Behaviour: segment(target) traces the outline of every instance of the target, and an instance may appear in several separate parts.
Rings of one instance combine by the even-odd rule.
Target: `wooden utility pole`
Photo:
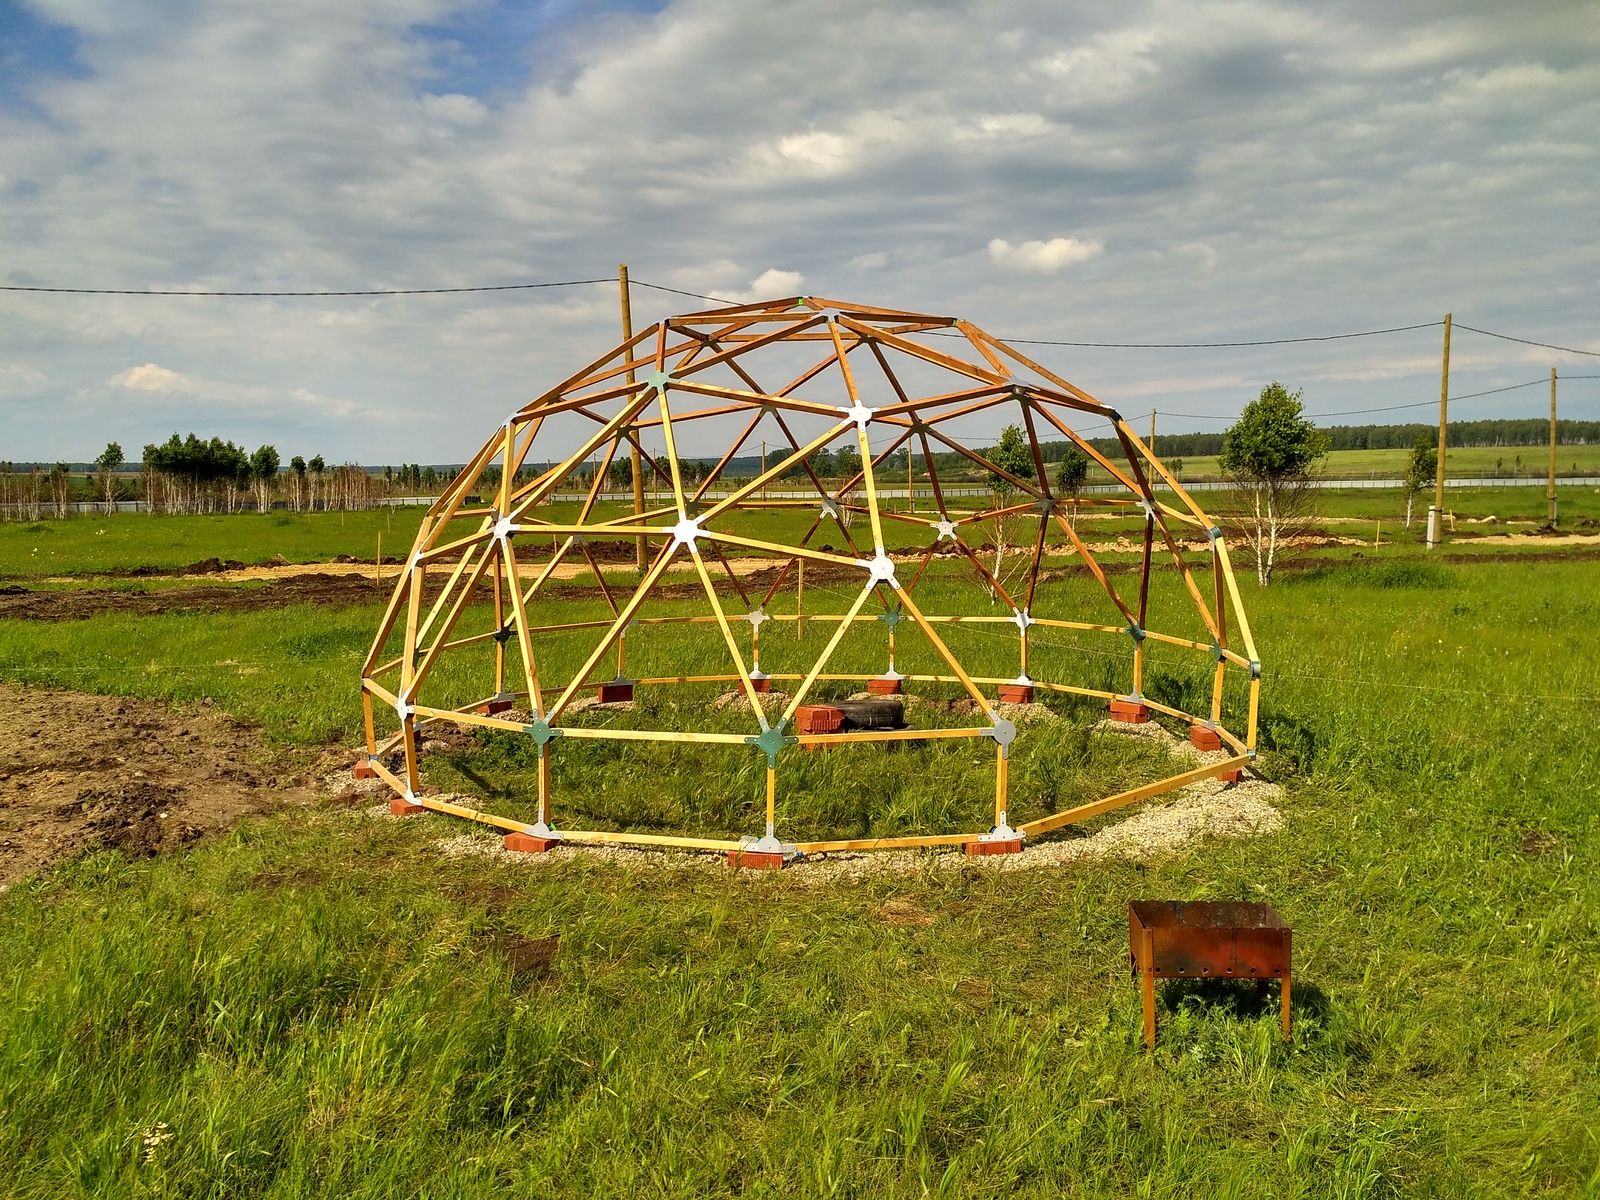
[[[1552,366],[1550,381],[1550,436],[1547,496],[1547,520],[1552,528],[1557,524],[1558,512],[1556,485],[1557,429],[1557,370]]]
[[[766,456],[766,447],[764,439],[761,444],[760,473],[764,477],[766,470],[765,462]],[[767,500],[767,483],[763,480],[761,491],[762,501]]]
[[[1156,452],[1156,425],[1157,411],[1153,409],[1151,413],[1151,422],[1149,442],[1148,444],[1151,455],[1154,456]]]
[[[645,509],[641,453],[637,441],[630,439],[630,455],[634,509],[635,517],[641,520]],[[631,341],[633,337],[628,269],[626,264],[618,264],[621,299],[622,329],[625,342]],[[648,567],[646,538],[642,535],[636,539],[636,566],[641,573]],[[630,369],[627,374],[627,381],[630,386],[636,384],[636,373]],[[632,349],[625,351],[625,360],[631,360]]]
[[[906,449],[908,473],[908,505],[910,513],[915,514],[914,487],[914,455],[912,444],[908,439]]]
[[[1430,511],[1427,544],[1430,548],[1442,544],[1444,506],[1443,506],[1446,457],[1449,362],[1452,320],[1452,314],[1447,313],[1444,324],[1440,413],[1436,468],[1436,487],[1435,504]]]

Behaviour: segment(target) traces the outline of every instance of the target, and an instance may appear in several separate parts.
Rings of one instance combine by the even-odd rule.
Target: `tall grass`
[[[1349,586],[1329,578],[1249,596],[1269,670],[1263,725],[1271,769],[1286,783],[1286,829],[1265,839],[1208,843],[1162,860],[999,875],[980,869],[812,886],[800,878],[584,863],[517,865],[439,857],[437,841],[463,828],[435,815],[389,823],[330,808],[259,819],[222,840],[152,863],[96,853],[0,899],[0,1180],[7,1195],[820,1195],[1348,1196],[1581,1195],[1600,1189],[1600,1032],[1597,1028],[1600,771],[1589,713],[1600,599],[1591,566],[1463,567],[1451,588]],[[1168,986],[1155,1053],[1140,1048],[1138,996],[1126,973],[1126,901],[1145,896],[1270,899],[1295,926],[1295,1040],[1282,1044],[1273,1007],[1222,984]],[[678,786],[643,770],[633,776],[641,804]],[[318,610],[298,622],[302,636],[349,616]],[[283,679],[242,676],[228,702]],[[560,936],[548,963],[526,940]],[[921,792],[932,803],[948,781],[930,776]]]

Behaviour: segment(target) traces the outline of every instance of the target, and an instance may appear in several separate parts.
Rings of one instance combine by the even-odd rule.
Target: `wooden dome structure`
[[[826,850],[950,845],[1013,850],[1026,838],[1212,776],[1233,776],[1253,758],[1261,669],[1221,531],[1116,411],[964,320],[806,296],[674,315],[624,341],[508,417],[426,514],[360,673],[368,755],[358,767],[392,786],[397,810],[433,809],[505,829],[514,848],[543,849],[560,841],[669,846],[772,858]],[[780,777],[790,748],[955,737],[994,743],[995,802],[992,828],[880,838],[782,842]],[[766,757],[765,826],[740,839],[562,827],[548,764],[563,737],[720,743]],[[1013,826],[1009,819],[1007,761],[1018,732],[1003,703],[1032,700],[1037,689],[1107,700],[1113,719],[1147,720],[1152,711],[1189,723],[1196,747],[1228,753],[1163,779]],[[435,722],[517,731],[539,747],[538,819],[528,823],[422,794],[418,742]],[[864,681],[875,694],[936,685],[965,692],[976,718],[962,727],[855,729],[800,724],[819,681]],[[748,701],[748,731],[622,727],[574,721],[575,706],[630,699],[637,689],[724,681]],[[1030,639],[1052,630],[1099,638],[1115,652],[1127,689],[1030,669]],[[628,630],[656,623],[720,645],[721,671],[648,676],[629,647]],[[1157,646],[1211,659],[1209,703],[1193,713],[1144,696],[1146,653]],[[1049,612],[1048,536],[1092,578],[1098,612]],[[989,603],[970,612],[926,612],[918,597],[936,560],[967,570]],[[806,669],[762,672],[762,642],[791,621],[833,630]],[[1064,440],[1079,448],[1110,482],[1070,498],[1051,486],[1045,444]],[[602,621],[549,621],[550,598],[573,569],[592,574],[608,608]],[[1016,674],[971,672],[949,640],[958,625],[1010,638]],[[1077,529],[1077,510],[1142,525],[1126,542],[1116,579]],[[1156,568],[1174,572],[1187,614],[1180,629],[1151,627],[1150,584]],[[1009,582],[969,535],[1005,523],[1019,529]],[[981,429],[990,448],[1008,424],[1026,439],[1026,467],[965,445],[954,429]],[[645,608],[670,575],[698,586],[699,610],[650,616]],[[540,649],[553,633],[586,639],[579,667],[553,679]],[[836,611],[803,607],[806,568],[850,583]],[[483,677],[471,696],[438,685],[442,663],[471,652]],[[877,619],[886,636],[870,662],[840,660],[847,634]],[[940,476],[936,458],[953,454],[988,481],[977,497]],[[1247,723],[1235,733],[1222,725],[1225,682],[1235,677],[1248,693]],[[632,510],[605,499],[605,481],[632,461]],[[758,431],[774,445],[748,479],[729,479],[735,457],[753,458]],[[854,471],[828,485],[812,464],[832,446]],[[1080,429],[1108,425],[1120,453],[1102,453]],[[759,588],[729,560],[757,556],[768,565]],[[918,640],[924,665],[901,674],[908,638]],[[687,455],[689,443],[726,447],[719,457]],[[919,495],[908,478],[915,454],[926,471]]]

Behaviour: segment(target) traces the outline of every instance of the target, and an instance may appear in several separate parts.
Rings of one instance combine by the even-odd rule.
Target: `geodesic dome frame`
[[[361,673],[368,764],[406,806],[434,809],[539,839],[774,853],[1014,842],[1216,775],[1235,773],[1254,757],[1261,668],[1221,531],[1116,411],[964,320],[802,297],[676,315],[644,329],[510,416],[424,516]],[[778,766],[786,747],[984,737],[995,742],[995,818],[988,831],[788,843],[778,839]],[[749,746],[766,757],[766,830],[739,840],[610,831],[556,830],[549,764],[554,742],[563,737]],[[1188,722],[1230,752],[1223,759],[1017,826],[1008,824],[1007,761],[1018,731],[986,688],[1036,688],[1109,700],[1124,715],[1154,710]],[[420,794],[418,734],[437,721],[525,733],[539,747],[538,821],[530,824]],[[959,685],[986,719],[970,727],[795,733],[793,722],[817,682],[876,680]],[[749,734],[683,729],[622,729],[569,722],[582,693],[711,681],[737,683],[752,712]],[[1117,493],[1074,496],[1072,504],[1144,516],[1138,596],[1123,596],[1067,516],[1067,501],[1051,488],[1040,431],[1065,437],[1111,476]],[[1131,687],[1126,694],[1028,675],[1031,628],[1100,633],[1130,639]],[[716,627],[730,668],[722,674],[627,679],[627,630],[643,622]],[[1105,595],[1107,622],[1033,615],[1050,526],[1057,527]],[[1194,714],[1142,696],[1147,644],[1155,641],[1215,659],[1208,712]],[[940,551],[962,557],[1012,613],[929,614],[919,608],[913,592]],[[954,421],[1009,406],[1018,411],[1035,469],[1029,479],[963,445],[946,427]],[[986,567],[962,530],[986,522],[1038,517],[1025,583],[1009,590]],[[860,589],[844,612],[776,612],[766,610],[785,581],[807,563],[859,573]],[[838,623],[809,672],[768,676],[759,669],[762,624],[802,620]],[[1009,679],[970,674],[938,630],[952,622],[1014,628],[1019,674]],[[612,615],[604,622],[540,624],[540,598],[563,563],[591,569]],[[493,691],[462,706],[429,704],[430,679],[446,653],[493,641]],[[1147,627],[1152,562],[1170,556],[1207,640]],[[880,675],[831,668],[836,650],[874,597],[884,608],[889,668]],[[635,472],[635,513],[606,520],[596,511],[610,466],[619,454],[629,454],[659,481],[666,503],[645,508]],[[937,520],[885,506],[884,464],[900,450],[921,450]],[[579,672],[558,684],[540,676],[536,639],[548,633],[593,627],[595,642]],[[689,483],[678,438],[688,428],[732,419],[742,429],[701,482]],[[1004,482],[994,505],[965,509],[935,469],[935,445]],[[641,618],[638,613],[674,565],[686,562],[704,590],[706,613]],[[806,535],[790,542],[765,541],[727,528],[734,514],[818,507]],[[613,590],[590,546],[595,542],[645,546],[656,543],[636,587]],[[530,453],[546,423],[564,415],[587,423],[577,448],[529,474]],[[895,668],[895,625],[904,621],[922,633],[948,672],[900,675]],[[781,436],[781,448],[753,480],[729,483],[724,472],[765,421]],[[729,550],[767,555],[784,565],[762,598],[749,596],[726,558]],[[858,449],[861,469],[830,490],[812,468],[811,456],[841,439]],[[1231,669],[1248,679],[1248,725],[1242,737],[1222,726],[1224,683]],[[885,548],[885,523],[906,522],[927,532],[924,552],[895,560]],[[755,379],[764,356],[781,347],[801,366],[783,387],[768,391]],[[1122,451],[1120,462],[1099,452],[1071,423],[1085,415],[1110,423]],[[580,478],[586,483],[577,519],[546,519],[536,511]],[[769,486],[798,469],[810,498],[769,497]],[[747,611],[730,614],[713,580],[713,565],[731,580]],[[461,632],[465,613],[492,600],[493,628]],[[798,683],[786,704],[767,706],[772,678]],[[810,544],[830,520],[850,552]],[[1193,564],[1172,528],[1204,539]],[[848,531],[855,516],[867,518],[870,551]],[[392,713],[397,730],[379,739],[375,711]],[[402,629],[401,653],[385,660],[383,648]],[[616,678],[597,674],[614,653]],[[532,720],[505,715],[520,701]],[[735,630],[748,623],[748,656]],[[1230,646],[1230,611],[1242,653]],[[1157,498],[1158,479],[1173,501]]]

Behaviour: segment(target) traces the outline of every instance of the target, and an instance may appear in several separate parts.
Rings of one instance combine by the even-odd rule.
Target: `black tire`
[[[875,698],[871,699],[834,701],[834,705],[844,713],[843,728],[861,730],[892,729],[904,727],[904,702],[897,698]]]

